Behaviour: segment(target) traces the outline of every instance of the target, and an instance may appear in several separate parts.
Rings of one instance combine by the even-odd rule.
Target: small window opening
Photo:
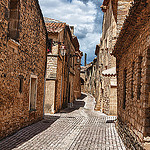
[[[19,26],[19,0],[11,0],[10,3],[10,11],[9,26],[9,37],[17,41],[18,41],[19,35],[19,30],[18,32]]]
[[[31,83],[30,87],[31,85],[30,99],[30,110],[35,110],[36,109],[36,105],[37,91],[37,78],[31,78]]]

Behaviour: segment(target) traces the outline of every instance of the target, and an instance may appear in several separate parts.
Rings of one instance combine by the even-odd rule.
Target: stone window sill
[[[10,38],[8,41],[16,46],[20,46],[20,43],[15,40]]]

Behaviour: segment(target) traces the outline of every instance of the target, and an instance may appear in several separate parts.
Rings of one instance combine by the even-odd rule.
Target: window
[[[48,39],[48,44],[47,51],[48,53],[52,53],[52,44],[53,40],[52,39]]]
[[[137,99],[139,100],[140,99],[141,91],[141,76],[142,68],[141,63],[142,65],[142,58],[144,57],[140,56],[139,55],[138,62],[138,67],[137,71],[138,73],[137,86]]]
[[[36,110],[36,106],[37,92],[37,76],[31,75],[30,82],[30,100],[29,107],[30,105],[30,110]]]
[[[123,75],[123,109],[125,109],[126,105],[126,88],[127,74],[127,69],[125,67]]]
[[[134,68],[135,62],[133,62],[132,65],[132,73],[131,86],[131,99],[135,98],[134,97],[134,92],[133,88],[134,80]]]
[[[17,41],[18,41],[19,35],[19,30],[18,32],[19,26],[19,0],[11,0],[10,3],[10,10],[9,25],[9,37]]]
[[[23,76],[21,74],[19,77],[20,82],[19,85],[19,92],[22,93],[23,89]]]

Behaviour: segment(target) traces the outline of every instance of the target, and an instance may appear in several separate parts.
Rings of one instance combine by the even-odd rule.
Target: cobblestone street
[[[6,138],[0,142],[0,150],[7,150],[11,149],[18,150],[24,149],[22,150],[126,150],[121,140],[116,131],[114,123],[108,121],[106,124],[107,116],[101,113],[94,110],[94,98],[89,95],[82,95],[81,99],[79,99],[75,102],[74,107],[63,110],[59,113],[52,115],[46,114],[44,120],[22,129],[13,135]]]

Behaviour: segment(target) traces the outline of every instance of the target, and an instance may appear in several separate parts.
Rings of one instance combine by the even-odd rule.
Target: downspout
[[[61,103],[62,99],[62,87],[63,75],[61,75],[61,85],[60,98],[60,108],[61,110],[61,105],[62,101]]]
[[[46,30],[46,59],[45,66],[44,79],[44,90],[43,103],[43,120],[44,118],[44,109],[45,99],[45,95],[46,83],[46,79],[47,65],[47,52],[48,44],[47,46],[48,40],[48,34]]]
[[[61,79],[61,84],[60,97],[60,102],[59,109],[61,109],[62,101],[62,89],[63,75],[63,63],[64,57],[62,60],[62,66]],[[60,31],[58,32],[59,34],[58,33],[58,38],[59,40],[57,41],[61,42],[60,39]],[[60,45],[58,48],[58,56],[60,52]]]

